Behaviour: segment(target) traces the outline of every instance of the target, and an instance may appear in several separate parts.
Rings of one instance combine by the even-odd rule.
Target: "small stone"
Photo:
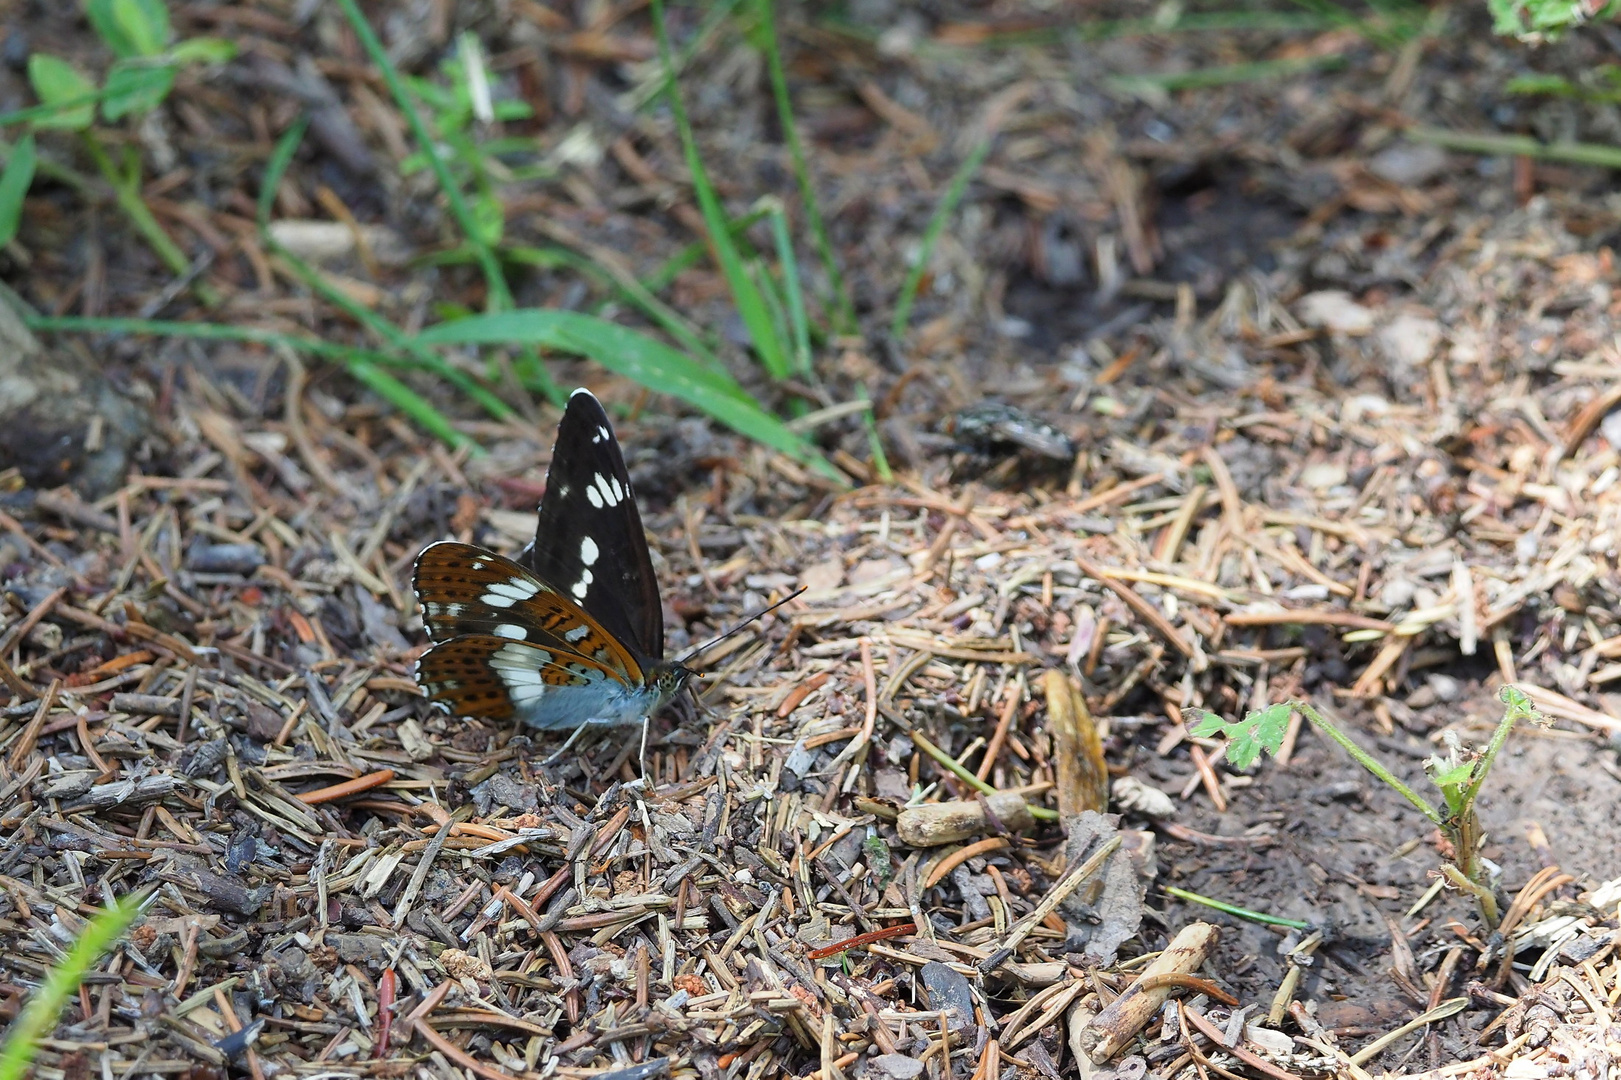
[[[1401,313],[1378,332],[1378,342],[1391,361],[1414,366],[1426,363],[1432,358],[1442,337],[1442,331],[1439,322],[1432,318],[1411,313]]]
[[[1402,187],[1417,187],[1434,178],[1447,168],[1449,159],[1445,151],[1435,145],[1398,142],[1379,152],[1368,162],[1368,169],[1375,176]]]
[[[1335,333],[1350,335],[1368,334],[1373,328],[1375,320],[1373,310],[1355,301],[1349,293],[1342,290],[1323,290],[1302,296],[1297,304],[1297,314],[1306,325],[1325,328]]]
[[[842,559],[834,557],[810,565],[800,573],[799,584],[812,593],[824,592],[837,588],[844,580],[845,569]]]
[[[924,1063],[918,1059],[899,1054],[883,1054],[871,1059],[871,1064],[892,1080],[914,1080],[924,1071]]]
[[[1310,465],[1303,469],[1300,475],[1300,482],[1310,490],[1322,492],[1346,483],[1349,474],[1342,464],[1325,462]]]

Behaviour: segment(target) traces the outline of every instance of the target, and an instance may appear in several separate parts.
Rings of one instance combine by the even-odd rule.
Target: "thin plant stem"
[[[904,337],[918,290],[935,248],[948,220],[967,190],[968,185],[987,157],[992,145],[992,136],[987,136],[977,144],[955,173],[945,194],[925,230],[916,261],[909,270],[896,305],[890,328],[891,337],[898,342]]]
[[[141,198],[138,172],[123,176],[94,133],[87,130],[81,133],[84,146],[103,177],[112,186],[117,204],[152,249],[171,272],[183,276],[192,272],[192,262],[166,232]],[[191,287],[198,297],[208,308],[216,306],[222,301],[218,292],[202,280],[196,280]]]
[[[27,1005],[13,1024],[0,1051],[0,1080],[22,1080],[42,1041],[54,1027],[64,1005],[102,954],[114,945],[141,911],[144,894],[133,894],[118,899],[91,919],[79,933],[65,957],[48,971],[45,980],[28,999]]]
[[[774,0],[754,0],[755,13],[764,39],[768,71],[779,118],[812,241],[825,268],[834,297],[834,325],[840,333],[855,333],[858,327],[855,311],[824,220],[821,216],[803,145],[799,137],[774,20]]]
[[[1343,748],[1354,759],[1377,778],[1399,793],[1435,825],[1445,828],[1446,818],[1423,797],[1409,787],[1319,713],[1308,702],[1298,701],[1293,704],[1309,722]]]
[[[998,789],[986,781],[980,779],[916,729],[908,729],[907,735],[917,747],[965,783],[985,794],[996,794]],[[1040,820],[1058,820],[1058,813],[1052,809],[1026,804],[1032,816]]]
[[[1187,890],[1167,885],[1164,891],[1169,895],[1262,924],[1283,926],[1299,930],[1309,929],[1310,924],[1304,921],[1269,915],[1240,907]]]
[[[868,407],[862,414],[868,437],[870,451],[874,467],[879,479],[882,483],[889,484],[893,482],[893,474],[887,459],[867,388],[864,384],[858,384],[856,390],[860,399],[867,403]]]

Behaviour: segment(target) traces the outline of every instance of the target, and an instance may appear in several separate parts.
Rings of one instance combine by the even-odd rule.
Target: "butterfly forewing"
[[[472,634],[529,645],[564,661],[577,658],[627,684],[643,680],[642,664],[608,631],[571,599],[559,593],[520,564],[481,548],[446,540],[426,547],[417,560],[412,583],[422,605],[425,628],[433,642],[445,643]]]
[[[580,388],[572,393],[560,425],[539,514],[536,542],[522,556],[537,577],[578,603],[583,610],[628,647],[643,666],[663,655],[663,615],[655,573],[623,457],[605,410],[590,392]]]

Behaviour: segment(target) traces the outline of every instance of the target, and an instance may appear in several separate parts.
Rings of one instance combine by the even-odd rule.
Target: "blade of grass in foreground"
[[[90,920],[60,964],[51,969],[14,1024],[0,1052],[0,1080],[22,1080],[41,1042],[54,1028],[62,1007],[100,956],[117,941],[140,912],[144,896],[132,894],[119,899]]]
[[[748,272],[733,240],[725,211],[704,167],[673,73],[674,64],[661,0],[652,0],[651,7],[661,60],[665,70],[665,95],[680,136],[685,156],[710,243],[756,353],[771,379],[779,381],[790,377],[790,366],[783,343],[777,336],[766,302]]]
[[[992,135],[987,135],[973,150],[958,169],[940,203],[925,230],[916,261],[909,271],[897,302],[890,329],[892,339],[899,343],[905,334],[916,295],[935,248],[948,220],[965,193],[969,183],[987,157],[992,145]]]
[[[520,343],[581,355],[652,390],[684,400],[747,437],[808,464],[825,477],[844,483],[844,479],[815,447],[761,407],[730,377],[709,369],[679,351],[645,334],[576,312],[528,309],[466,318],[436,325],[420,333],[414,340],[424,345]]]

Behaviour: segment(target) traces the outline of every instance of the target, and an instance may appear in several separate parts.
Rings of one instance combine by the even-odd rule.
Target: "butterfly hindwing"
[[[536,541],[522,556],[540,581],[550,583],[627,646],[640,664],[663,658],[663,612],[647,542],[622,455],[607,414],[595,396],[583,388],[573,391],[561,422],[539,511]]]
[[[413,574],[413,587],[421,602],[425,627],[432,641],[445,643],[470,634],[526,644],[561,658],[579,658],[629,684],[642,680],[642,665],[616,639],[573,600],[555,591],[521,564],[484,549],[450,540],[429,545],[418,557]]]
[[[586,724],[617,724],[637,721],[646,709],[636,712],[645,692],[625,684],[615,673],[583,656],[563,654],[531,643],[490,635],[475,634],[456,637],[432,646],[418,659],[414,674],[424,691],[453,715],[479,717],[499,722],[517,717],[532,727],[543,729],[573,728]]]

